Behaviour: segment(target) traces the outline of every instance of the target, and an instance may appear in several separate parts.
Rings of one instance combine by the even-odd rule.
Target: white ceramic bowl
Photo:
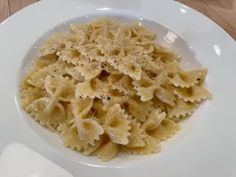
[[[201,176],[228,177],[236,177],[236,140],[234,136],[236,132],[235,126],[236,122],[234,109],[236,92],[234,92],[235,82],[234,76],[236,72],[233,68],[236,64],[236,42],[218,26],[209,19],[188,7],[172,1],[158,0],[134,0],[126,1],[92,0],[88,1],[82,0],[45,0],[25,8],[3,22],[0,26],[0,81],[1,85],[0,94],[0,149],[11,142],[21,142],[63,167],[75,176],[111,176],[116,177],[120,176],[139,177],[147,175],[151,177],[157,176],[166,177],[197,177]],[[158,33],[158,41],[180,54],[185,68],[202,66],[208,68],[209,72],[207,79],[207,84],[213,95],[213,100],[208,101],[201,105],[191,118],[183,123],[183,129],[173,138],[162,144],[161,153],[144,156],[120,155],[112,161],[105,163],[99,161],[92,157],[86,157],[63,147],[58,135],[54,134],[43,128],[31,119],[20,109],[18,97],[18,82],[30,65],[37,52],[37,46],[52,32],[65,30],[70,23],[82,22],[90,20],[95,17],[105,15],[123,22],[130,22],[139,21]]]

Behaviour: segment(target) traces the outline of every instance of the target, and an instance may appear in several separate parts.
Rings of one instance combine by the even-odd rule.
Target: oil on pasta
[[[32,68],[21,81],[20,88],[22,107],[33,118],[42,125],[59,134],[65,146],[87,155],[94,155],[103,161],[108,161],[116,157],[118,153],[145,154],[156,153],[160,151],[160,143],[173,136],[180,128],[179,122],[185,117],[191,115],[201,102],[211,97],[210,93],[204,86],[204,81],[207,74],[207,69],[200,69],[185,71],[181,68],[177,55],[155,43],[155,34],[150,31],[143,26],[136,24],[119,24],[110,19],[102,18],[85,24],[72,24],[68,32],[54,34],[41,46],[39,55]]]

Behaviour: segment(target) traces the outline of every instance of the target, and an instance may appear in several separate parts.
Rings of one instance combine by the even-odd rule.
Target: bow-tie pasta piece
[[[42,125],[43,125],[53,130],[55,130],[57,126],[64,122],[66,119],[65,114],[65,110],[62,104],[58,102],[51,98],[50,98],[43,97],[36,100],[30,104],[26,107],[26,111],[33,117]]]
[[[157,143],[156,139],[151,136],[150,136],[146,134],[144,139],[145,141],[145,146],[143,147],[139,147],[131,148],[124,146],[123,149],[125,152],[132,154],[142,155],[147,154],[156,153],[160,151],[160,147],[158,141]]]
[[[156,35],[152,32],[148,30],[148,29],[141,25],[137,24],[133,25],[132,24],[131,29],[134,37],[135,36],[141,36],[145,38],[150,41],[153,41],[154,40]]]
[[[69,102],[74,98],[74,94],[75,90],[74,80],[72,80],[67,77],[57,76],[58,77],[47,76],[45,80],[45,85],[44,87],[47,93],[51,96],[57,97],[58,100],[64,102]]]
[[[108,87],[108,83],[97,78],[95,78],[91,80],[86,80],[83,82],[77,84],[75,94],[76,98],[82,97],[83,98],[89,97],[92,98],[102,98],[106,95],[106,91]]]
[[[76,126],[74,126],[71,124],[63,123],[59,125],[57,129],[63,141],[64,146],[70,148],[70,149],[80,151],[84,153],[82,154],[89,155],[91,154],[99,148],[102,142],[102,139],[100,139],[97,141],[95,141],[94,145],[91,145],[86,142],[84,142],[79,138]]]
[[[196,103],[186,102],[182,99],[180,99],[180,98],[176,100],[176,104],[175,107],[168,107],[167,109],[167,113],[168,117],[172,118],[173,117],[177,117],[191,115],[195,110],[198,106],[200,104]]]
[[[167,118],[165,119],[164,119],[160,125],[156,128],[146,133],[148,133],[148,134],[156,139],[156,141],[161,142],[159,141],[164,141],[170,138],[177,133],[180,129],[180,125],[171,120],[172,119]]]
[[[111,75],[108,77],[109,85],[113,88],[111,89],[115,89],[124,94],[130,96],[130,95],[134,95],[135,93],[134,88],[133,90],[132,79],[128,76],[120,74],[115,74],[117,75]]]
[[[108,95],[107,99],[104,99],[103,101],[104,105],[103,109],[107,111],[108,110],[116,104],[119,104],[121,108],[126,107],[128,103],[128,99],[129,100],[127,97],[123,96],[112,96]]]
[[[65,73],[69,75],[71,77],[76,81],[79,82],[84,82],[85,80],[86,79],[82,76],[77,67],[69,67],[65,68]]]
[[[65,44],[65,48],[59,51],[57,51],[56,55],[58,56],[58,60],[63,62],[67,62],[65,63],[76,65],[80,63],[80,60],[85,56],[82,56],[80,52],[75,48],[73,42],[66,42]]]
[[[63,140],[63,145],[66,147],[68,147],[74,150],[78,150],[79,151],[81,150],[83,145],[82,146],[82,141],[80,140],[78,136],[76,127],[71,125],[72,124],[65,123],[61,123],[63,124],[60,124],[57,128],[58,131],[62,140]]]
[[[142,101],[147,101],[152,99],[153,97],[154,92],[156,88],[154,84],[154,80],[153,80],[144,72],[142,72],[141,79],[138,81],[134,81],[132,82],[137,93],[137,95],[139,95]]]
[[[47,41],[43,45],[40,49],[40,57],[49,55],[53,54],[57,54],[66,48],[68,49],[69,48],[65,46],[68,44],[75,46],[83,44],[87,39],[83,36],[75,33],[74,34],[69,32],[66,32],[62,33],[58,33],[51,35]]]
[[[108,63],[107,62],[103,62],[102,61],[101,66],[105,71],[111,75],[112,75],[115,74],[113,75],[119,74],[123,74],[121,72],[116,69]]]
[[[114,106],[109,109],[107,113],[105,118],[104,129],[106,134],[108,135],[112,142],[116,143],[117,144],[124,144],[122,145],[128,144],[129,140],[128,138],[130,135],[129,131],[131,127],[130,127],[129,123],[130,124],[129,116],[121,109],[119,104],[115,104]]]
[[[84,98],[88,97],[95,98],[96,96],[96,90],[94,90],[93,86],[92,88],[91,80],[87,80],[86,82],[86,80],[83,82],[81,82],[76,85],[76,89],[75,94],[76,98]]]
[[[137,91],[137,96],[138,94],[143,102],[151,100],[153,97],[154,92],[155,90],[155,86],[153,85],[146,87],[141,87],[135,86],[135,90]]]
[[[118,154],[119,150],[118,145],[114,143],[111,141],[102,146],[97,150],[99,152],[96,152],[98,158],[103,161],[108,161],[112,159]]]
[[[206,99],[211,97],[211,96],[208,90],[202,86],[198,86],[198,85],[188,88],[178,88],[174,89],[174,94],[178,96],[178,97],[183,99],[185,101],[194,102],[196,102],[194,101],[199,102]]]
[[[132,79],[128,76],[124,75],[119,82],[120,82],[119,85],[123,90],[124,94],[129,95],[134,95],[135,91],[134,93],[132,82]]]
[[[61,75],[65,73],[64,71],[65,67],[61,62],[57,62],[57,63],[52,64],[38,70],[34,70],[33,73],[26,78],[27,79],[26,81],[33,86],[38,87],[42,87],[43,89],[46,76],[51,75],[49,76],[54,76]]]
[[[65,44],[64,44],[66,41],[67,36],[65,33],[64,35],[57,33],[58,34],[51,35],[48,39],[43,45],[40,49],[40,56],[45,56],[49,55],[54,54],[58,51],[62,50],[65,46]]]
[[[174,53],[158,45],[155,45],[154,48],[153,55],[159,58],[160,58],[160,59],[163,63],[167,64],[177,61],[179,61],[179,57]]]
[[[76,47],[76,48],[82,56],[84,56],[87,60],[88,61],[97,61],[102,62],[106,61],[105,53],[104,53],[103,49],[100,49],[102,48],[97,45],[99,44],[90,43],[88,44],[84,44],[86,45]]]
[[[197,69],[199,70],[188,71],[184,71],[177,73],[179,74],[174,75],[174,77],[170,80],[173,85],[177,87],[188,88],[195,85],[196,84],[202,82],[205,78],[207,74],[207,70],[205,69]]]
[[[105,132],[104,131],[100,124],[98,123],[94,120],[90,118],[86,119],[76,119],[75,124],[76,125],[79,138],[85,143],[92,145],[94,145],[96,140],[99,140],[101,135]]]
[[[34,67],[38,69],[43,68],[52,64],[54,64],[58,62],[58,56],[56,54],[53,54],[44,56],[41,57],[36,59],[35,62],[33,62]]]
[[[74,33],[75,33],[80,36],[82,36],[86,39],[90,39],[89,38],[93,31],[93,28],[91,24],[71,24],[70,26],[70,30]]]
[[[90,64],[88,64],[78,65],[77,68],[78,70],[85,79],[86,80],[90,80],[94,78],[99,75],[102,71],[102,69],[100,63],[96,61],[91,61]]]
[[[91,24],[94,29],[100,29],[98,28],[107,29],[111,29],[115,30],[116,29],[120,26],[116,21],[109,18],[104,17],[102,18],[101,18],[94,20]]]
[[[128,102],[128,112],[136,119],[142,122],[145,122],[146,119],[152,109],[152,104],[154,104],[150,101],[143,102],[139,100],[136,98],[132,99],[129,99]]]
[[[171,79],[172,78],[176,75],[181,71],[180,66],[178,62],[174,60],[175,61],[171,61],[171,62],[165,64],[164,66],[164,70],[167,74],[169,78],[170,81]]]
[[[32,86],[28,87],[21,92],[20,94],[22,107],[25,108],[30,104],[36,100],[42,97],[44,97],[45,93],[46,94],[44,89],[36,87],[30,87]]]
[[[132,121],[130,124],[131,128],[130,131],[129,142],[126,146],[130,148],[143,147],[147,144],[146,143],[144,139],[145,137],[145,132],[143,128],[141,128],[141,123],[136,121]]]
[[[156,97],[163,102],[173,107],[175,106],[176,97],[175,96],[173,92],[173,88],[167,85],[166,87],[158,87],[160,88],[156,89],[155,94]]]
[[[94,118],[99,124],[103,125],[105,121],[105,118],[106,112],[104,108],[104,104],[103,104],[102,100],[98,99],[94,99],[92,109],[91,107],[90,114],[93,118],[94,116]]]
[[[92,155],[92,153],[93,153],[102,145],[103,141],[102,137],[97,141],[95,141],[94,145],[89,145],[85,148],[84,148],[82,152],[83,154],[89,156],[87,155]]]
[[[110,39],[99,36],[95,40],[97,44],[97,50],[98,55],[95,59],[95,60],[100,61],[107,62],[110,56],[111,57],[115,57],[120,56],[118,57],[124,56],[123,53],[123,47],[116,44],[114,43],[116,43],[115,39]],[[112,35],[114,36],[115,35],[111,34]]]
[[[167,110],[168,104],[165,103],[156,97],[155,96],[152,100],[152,106],[154,109],[158,109],[162,111],[167,112]]]
[[[87,116],[93,105],[93,101],[95,101],[89,97],[85,97],[87,98],[78,98],[71,101],[72,107],[72,111],[75,118],[83,118]]]
[[[74,122],[74,118],[72,106],[71,102],[64,102],[63,105],[65,110],[65,114],[66,120],[63,122]]]
[[[151,79],[147,76],[145,76],[145,79],[140,81],[134,81],[133,83],[135,87],[133,88],[137,91],[137,95],[139,95],[141,100],[145,102],[146,101],[153,99],[154,94],[157,89],[161,89],[161,85],[166,84],[168,82],[166,73],[159,73],[155,78]],[[172,104],[171,100],[166,100],[165,98],[165,101],[169,101]],[[146,79],[147,78],[149,79]],[[158,94],[158,91],[157,92]]]
[[[48,103],[49,103],[50,99],[46,97],[42,97],[40,98],[35,100],[26,107],[25,109],[31,116],[37,120],[40,117],[44,118],[44,110],[45,110]]]
[[[134,60],[130,57],[123,58],[115,57],[110,57],[107,61],[109,64],[122,73],[129,76],[130,77],[135,80],[140,80],[142,72],[142,70],[141,65],[137,64],[135,61],[131,61]]]
[[[114,43],[121,46],[129,42],[132,36],[132,32],[129,26],[127,25],[125,25],[119,28],[118,29],[114,37]]]
[[[156,109],[155,110],[153,109],[148,116],[146,121],[143,123],[141,127],[146,131],[149,131],[154,129],[157,128],[166,117],[166,113],[161,111],[162,110]]]
[[[142,42],[142,39],[141,41],[137,43],[141,48],[142,46],[142,49],[140,50],[142,50],[144,54],[151,54],[152,53],[154,49],[153,44],[153,42],[148,43],[144,42],[146,41]]]
[[[142,57],[146,58],[145,64],[144,62],[145,67],[144,67],[146,71],[148,71],[155,75],[157,75],[161,71],[163,70],[165,65],[164,64],[160,59],[161,58],[158,58],[144,56]]]

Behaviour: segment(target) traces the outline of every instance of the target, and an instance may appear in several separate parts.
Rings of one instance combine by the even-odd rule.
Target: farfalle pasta
[[[203,101],[211,97],[210,93],[203,84],[207,74],[207,69],[198,69],[187,71],[183,70],[180,65],[180,57],[155,43],[155,34],[140,24],[120,24],[110,19],[102,18],[83,24],[72,24],[68,32],[54,34],[42,45],[39,55],[32,68],[21,81],[20,88],[20,93],[23,109],[42,125],[58,133],[66,147],[79,151],[85,155],[96,155],[100,160],[107,161],[117,156],[119,152],[141,155],[160,152],[161,142],[173,136],[180,128],[179,122],[183,118],[192,114]]]

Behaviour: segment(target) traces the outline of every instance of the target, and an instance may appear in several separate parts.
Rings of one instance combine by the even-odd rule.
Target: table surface
[[[236,40],[236,0],[176,0],[191,7],[196,10],[197,10],[207,16],[214,21],[219,25],[226,31]],[[0,22],[7,18],[9,16],[13,14],[17,11],[24,7],[40,0],[0,0]]]

